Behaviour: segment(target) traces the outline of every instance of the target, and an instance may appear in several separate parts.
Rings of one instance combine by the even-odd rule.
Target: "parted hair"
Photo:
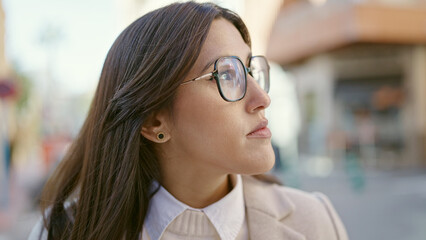
[[[177,89],[186,76],[198,57],[213,20],[220,18],[226,19],[237,28],[246,44],[251,45],[250,38],[246,27],[238,15],[231,11],[210,3],[185,2],[172,4],[148,13],[135,21],[121,33],[111,47],[104,63],[97,88],[86,119],[79,133],[64,158],[46,183],[41,199],[41,209],[43,213],[44,225],[48,232],[48,239],[138,239],[142,229],[150,198],[150,187],[153,180],[160,179],[160,168],[152,142],[143,137],[140,132],[144,121],[157,112],[164,109],[171,111]],[[63,205],[72,199],[76,199],[68,208]]]

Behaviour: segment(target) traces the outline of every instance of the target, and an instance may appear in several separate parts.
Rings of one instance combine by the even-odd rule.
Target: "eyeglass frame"
[[[185,85],[192,82],[204,79],[208,77],[215,79],[220,94],[223,99],[228,102],[235,102],[239,101],[245,97],[247,90],[247,85],[248,83],[247,78],[247,74],[249,74],[253,77],[251,70],[251,67],[246,67],[242,60],[237,56],[222,56],[215,60],[214,65],[214,70],[211,72],[195,78],[182,82],[181,85]],[[244,69],[244,79],[245,83],[244,94],[239,98],[235,100],[231,100],[226,97],[225,96],[222,90],[222,87],[219,80],[218,73],[217,65],[218,61],[223,58],[233,58],[239,61],[242,65]],[[258,57],[260,57],[264,59],[267,65],[268,75],[268,79],[269,77],[269,73],[270,67],[266,57],[262,55],[257,55],[255,56],[251,56],[249,62],[250,65],[252,60],[252,59]],[[267,93],[270,91],[266,91]],[[269,83],[269,78],[268,81]]]

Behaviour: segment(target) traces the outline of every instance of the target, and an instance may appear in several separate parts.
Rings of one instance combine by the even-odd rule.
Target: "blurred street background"
[[[271,64],[271,105],[267,111],[277,163],[271,173],[276,175],[288,186],[327,194],[335,206],[347,228],[350,239],[359,240],[426,240],[426,0],[218,0],[213,2],[236,11],[242,16],[251,32],[253,55],[266,55]],[[37,204],[39,194],[46,179],[60,160],[83,124],[107,52],[118,34],[129,24],[143,14],[172,2],[168,0],[0,0],[0,240],[25,239],[40,215]]]

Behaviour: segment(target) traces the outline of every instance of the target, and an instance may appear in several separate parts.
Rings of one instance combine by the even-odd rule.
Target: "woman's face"
[[[270,105],[270,99],[266,92],[262,90],[251,76],[247,74],[247,91],[245,96],[242,100],[235,102],[227,102],[220,96],[216,82],[211,80],[199,80],[179,87],[173,108],[169,130],[171,139],[167,142],[167,157],[178,160],[182,166],[211,171],[222,174],[232,173],[249,174],[257,174],[265,172],[271,169],[275,159],[271,144],[269,129],[265,128],[252,134],[257,129],[261,128],[267,121],[265,117],[265,109]],[[206,69],[207,65],[222,56],[238,56],[247,67],[251,53],[251,49],[243,40],[240,33],[231,23],[224,19],[218,19],[213,21],[211,28],[197,60],[188,75],[187,80],[194,78],[213,71],[214,63]]]

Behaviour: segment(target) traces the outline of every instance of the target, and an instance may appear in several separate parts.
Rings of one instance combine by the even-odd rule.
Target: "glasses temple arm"
[[[181,85],[191,83],[191,82],[201,80],[206,78],[209,77],[211,78],[212,77],[214,72],[210,72],[212,73],[208,73],[199,77],[191,79],[181,83]]]

